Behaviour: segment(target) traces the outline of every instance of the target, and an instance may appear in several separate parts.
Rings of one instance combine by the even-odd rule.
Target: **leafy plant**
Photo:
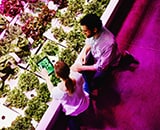
[[[15,40],[17,37],[18,36],[22,34],[23,33],[21,29],[20,25],[14,24],[13,25],[9,25],[7,29],[3,38],[7,38],[5,39],[9,40],[7,41],[11,43],[11,41]]]
[[[69,1],[68,4],[67,10],[73,12],[75,15],[76,17],[78,14],[82,14],[83,12],[83,5],[85,4],[85,0],[78,0],[80,1],[74,0],[67,0]]]
[[[23,58],[30,55],[31,54],[29,46],[29,42],[28,39],[27,39],[25,34],[23,34],[23,33],[20,26],[15,24],[16,25],[10,25],[8,29],[7,27],[4,37],[0,40],[0,51],[1,49],[0,55],[2,55],[7,54],[11,52],[15,52],[20,58]]]
[[[22,35],[18,35],[11,43],[10,53],[11,52],[15,52],[19,58],[25,59],[27,56],[31,55],[30,46],[29,42],[25,35],[26,34],[20,34]]]
[[[20,26],[16,25],[10,25],[10,27],[9,25],[7,29],[6,29],[4,37],[0,40],[0,55],[4,55],[10,53],[8,52],[12,52],[18,49],[18,50],[21,48],[17,47],[16,43],[17,44],[18,43],[18,39],[17,37],[22,34],[22,30],[21,30]]]
[[[53,33],[54,38],[58,40],[60,42],[64,41],[67,35],[63,28],[62,27],[61,25],[60,27],[58,27],[52,28],[51,33]]]
[[[37,96],[41,102],[45,102],[46,104],[50,99],[50,92],[49,91],[46,83],[41,83],[37,89],[36,88]]]
[[[16,65],[16,61],[15,60],[12,56],[8,55],[4,55],[0,57],[0,71],[4,70],[7,66],[9,66],[13,64]]]
[[[4,80],[9,77],[14,79],[14,77],[15,79],[19,71],[19,69],[15,60],[13,57],[7,54],[8,55],[4,55],[0,57],[0,78],[2,78]]]
[[[9,104],[9,106],[18,108],[22,108],[23,109],[27,104],[28,100],[25,94],[20,90],[16,88],[15,88],[7,94],[7,98],[5,102],[5,103]]]
[[[29,20],[27,19],[29,19],[34,16],[30,13],[24,12],[22,12],[19,17],[19,22],[21,22],[23,24]]]
[[[10,86],[9,85],[4,83],[4,81],[0,80],[0,98],[3,97],[5,97],[10,90]]]
[[[11,45],[9,41],[8,43],[8,39],[7,39],[3,38],[5,39],[0,39],[0,56],[2,56],[8,54],[10,49],[10,45]]]
[[[56,12],[53,10],[49,10],[47,6],[45,5],[43,5],[41,9],[41,11],[42,12],[38,13],[38,16],[34,16],[30,17],[29,18],[27,21],[22,27],[23,32],[25,33],[27,37],[31,37],[34,40],[38,40],[38,39],[43,37],[43,33],[48,29],[48,25],[51,25],[51,23],[50,23],[52,19]]]
[[[64,13],[61,13],[59,10],[57,14],[56,12],[56,16],[58,20],[59,20],[61,24],[65,26],[72,27],[73,26],[76,21],[77,23],[76,19],[75,14],[71,14],[74,12],[68,11]]]
[[[106,8],[110,0],[93,0],[89,2],[87,3],[89,4],[84,4],[83,7],[84,9],[82,14],[84,15],[89,13],[93,13],[98,14],[96,15],[100,17],[102,15]]]
[[[43,45],[45,41],[45,39],[46,38],[42,37],[41,38],[34,40],[32,44],[30,45],[30,49],[32,49],[36,48],[40,45]]]
[[[34,13],[41,12],[43,7],[45,6],[45,3],[42,1],[36,0],[36,2],[29,2],[28,4],[28,8]]]
[[[34,120],[39,122],[44,114],[48,107],[48,105],[46,103],[42,102],[41,103],[40,101],[39,106],[35,112],[33,116],[33,118]]]
[[[64,61],[65,62],[70,66],[74,63],[76,59],[78,54],[77,54],[76,50],[75,52],[72,48],[66,48],[62,49],[62,50],[59,54],[59,59]]]
[[[77,16],[83,12],[83,5],[85,2],[85,0],[78,0],[80,1],[74,0],[68,0],[68,5],[66,11],[63,12],[59,11],[58,12],[57,14],[56,12],[56,16],[62,25],[70,27],[71,27],[75,26],[73,25],[77,23],[76,16]]]
[[[27,71],[23,71],[25,72],[21,73],[20,77],[19,75],[18,84],[18,88],[23,91],[28,91],[33,90],[33,89],[38,87],[39,85],[39,80],[37,76],[33,73]]]
[[[0,16],[0,33],[8,26],[9,22],[1,13]]]
[[[33,118],[37,121],[41,121],[40,120],[42,117],[45,111],[47,110],[48,106],[46,103],[39,101],[41,100],[37,97],[32,98],[28,103],[27,108],[27,110],[26,108],[25,113],[28,117]]]
[[[72,30],[68,33],[67,34],[66,40],[67,44],[67,47],[70,48],[71,48],[78,53],[80,53],[80,51],[81,51],[83,47],[85,42],[85,38],[84,33],[83,35],[80,27],[80,25],[75,26],[77,25],[75,25]]]
[[[0,9],[0,13],[5,15],[6,16],[15,17],[18,13],[19,15],[20,11],[23,11],[23,7],[22,3],[18,0],[2,0],[1,3]]]
[[[26,34],[26,37],[30,37],[34,40],[36,40],[42,37],[44,32],[45,32],[45,26],[43,26],[43,21],[37,17],[35,16],[36,17],[31,17],[22,27],[23,32]]]
[[[46,53],[48,55],[53,56],[57,55],[57,54],[59,50],[58,44],[54,41],[48,40],[50,41],[47,41],[44,45],[42,49],[42,52]]]
[[[32,121],[31,118],[24,116],[24,117],[20,115],[20,116],[17,117],[12,123],[11,127],[8,128],[8,130],[23,130],[21,129],[26,130],[30,130],[34,127],[33,126],[31,122]]]

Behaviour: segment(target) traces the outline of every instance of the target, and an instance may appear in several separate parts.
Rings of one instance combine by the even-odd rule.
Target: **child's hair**
[[[55,70],[55,74],[60,78],[61,78],[65,81],[65,85],[70,94],[72,94],[73,93],[75,89],[74,85],[76,85],[74,83],[69,76],[70,73],[70,69],[68,65],[63,61],[57,61],[54,66]]]
[[[91,29],[91,31],[95,28],[96,28],[100,31],[102,27],[102,22],[100,18],[101,17],[99,17],[95,14],[91,14],[93,13],[85,15],[81,20],[80,18],[80,24],[83,25],[87,26],[90,31]]]

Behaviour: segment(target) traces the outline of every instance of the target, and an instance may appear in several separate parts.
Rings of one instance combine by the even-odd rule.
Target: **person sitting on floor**
[[[80,63],[74,63],[71,67],[72,70],[78,72],[82,73],[83,77],[85,81],[84,86],[84,90],[89,93],[94,89],[100,86],[101,80],[102,82],[107,72],[111,70],[114,66],[118,66],[120,62],[121,67],[124,63],[126,58],[121,58],[123,57],[127,57],[130,61],[129,61],[125,63],[130,63],[133,58],[133,56],[128,53],[124,52],[123,53],[119,51],[118,46],[116,42],[115,37],[107,28],[102,25],[102,22],[100,18],[95,14],[90,13],[86,15],[80,20],[81,28],[85,36],[86,36],[85,45],[82,50],[79,59],[80,59]],[[123,59],[123,63],[122,60],[120,59]]]
[[[116,64],[120,57],[120,53],[117,46],[114,35],[106,28],[102,26],[102,22],[100,18],[95,14],[87,14],[80,20],[81,28],[86,37],[85,45],[82,50],[80,60],[81,63],[76,63],[72,65],[71,69],[74,71],[82,73],[83,76],[85,81],[84,88],[86,91],[90,93],[94,87],[95,86],[98,84],[95,83],[100,81],[98,80],[101,79],[105,74],[109,67],[115,64]]]

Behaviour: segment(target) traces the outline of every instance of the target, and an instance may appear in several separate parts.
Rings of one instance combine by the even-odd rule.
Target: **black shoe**
[[[119,63],[119,66],[128,66],[132,64],[139,64],[139,61],[134,58],[129,52],[125,51],[125,52],[122,56]]]

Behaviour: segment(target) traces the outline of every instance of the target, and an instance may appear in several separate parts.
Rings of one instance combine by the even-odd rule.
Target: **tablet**
[[[41,59],[41,60],[37,62],[37,65],[41,68],[45,68],[47,70],[48,74],[49,75],[53,73],[54,71],[54,67],[52,63],[46,55],[45,57]]]

